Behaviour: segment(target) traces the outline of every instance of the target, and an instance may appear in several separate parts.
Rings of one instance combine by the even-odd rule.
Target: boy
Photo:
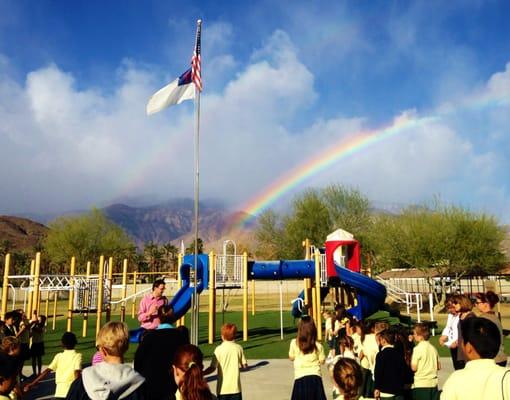
[[[139,400],[144,399],[144,390],[143,386],[145,379],[130,366],[124,363],[124,355],[128,349],[129,343],[129,336],[127,325],[121,322],[112,321],[105,324],[100,330],[96,339],[96,344],[103,356],[104,361],[93,366],[84,369],[80,377],[74,381],[66,398],[68,400],[112,399],[135,400]]]
[[[463,337],[463,348],[467,361],[464,369],[453,372],[444,384],[440,400],[472,399],[483,400],[491,400],[510,399],[510,378],[506,368],[497,365],[494,360],[499,350],[501,336],[498,328],[493,322],[485,318],[471,317],[461,321],[460,326]]]
[[[13,390],[15,386],[17,381],[18,367],[17,363],[10,357],[6,354],[0,352],[0,400],[10,400],[9,394]]]
[[[438,392],[438,379],[437,372],[440,368],[439,357],[438,353],[435,347],[429,343],[430,333],[429,325],[422,323],[418,323],[414,326],[413,333],[414,339],[417,343],[413,350],[411,361],[411,369],[415,372],[412,393],[413,400],[433,400],[437,398]]]
[[[389,398],[397,400],[404,400],[404,387],[406,380],[406,368],[408,368],[402,354],[394,348],[395,340],[395,334],[388,329],[386,329],[377,334],[377,339],[381,349],[376,356],[374,372],[374,385],[375,389],[374,394],[374,398]]]
[[[49,366],[32,382],[28,384],[24,387],[25,392],[29,390],[36,385],[42,380],[46,378],[47,375],[53,371],[55,372],[55,382],[56,384],[55,399],[62,399],[66,398],[69,389],[74,380],[79,377],[81,371],[82,355],[76,352],[75,348],[77,341],[75,334],[71,332],[65,332],[61,339],[61,344],[64,349],[63,352],[56,354]]]
[[[240,371],[239,367],[247,368],[247,362],[242,347],[234,342],[237,332],[237,328],[235,324],[227,323],[222,326],[221,331],[222,343],[215,349],[213,358],[210,367],[204,371],[204,375],[210,374],[218,368],[217,396],[218,400],[242,400],[241,384],[240,379]]]

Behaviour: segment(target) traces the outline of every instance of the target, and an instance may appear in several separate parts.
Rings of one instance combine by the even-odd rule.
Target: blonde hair
[[[104,349],[108,355],[122,357],[127,350],[129,345],[129,337],[127,325],[124,323],[115,321],[111,321],[102,326],[97,336],[96,341],[97,346]]]

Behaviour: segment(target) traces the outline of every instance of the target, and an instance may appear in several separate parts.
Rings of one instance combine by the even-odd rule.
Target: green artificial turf
[[[200,313],[199,341],[200,347],[206,358],[211,356],[214,349],[220,342],[220,329],[222,322],[231,322],[236,324],[238,328],[238,342],[243,346],[247,359],[270,359],[287,358],[289,344],[291,339],[296,336],[296,323],[288,311],[283,313],[284,337],[282,341],[280,337],[280,315],[278,311],[258,311],[255,316],[249,315],[249,339],[246,343],[242,341],[242,312],[231,311],[224,314],[217,313],[216,342],[212,345],[207,344],[207,330],[208,318],[207,313]],[[89,363],[95,351],[95,315],[91,315],[89,320],[88,337],[82,339],[82,318],[77,314],[73,319],[73,329],[78,339],[77,351],[82,352],[84,364]],[[62,351],[60,344],[60,338],[65,330],[66,322],[63,318],[57,321],[55,332],[48,328],[45,338],[45,345],[46,353],[43,359],[44,364],[48,365],[56,353]],[[439,336],[435,336],[429,341],[437,347],[441,357],[450,357],[449,350],[438,345]],[[126,363],[133,360],[137,345],[131,343],[126,356]],[[139,326],[138,321],[129,317],[126,322],[132,330]],[[507,354],[510,354],[510,339],[505,339],[505,347]],[[442,327],[440,323],[436,333],[440,334]],[[189,328],[189,313],[186,317],[186,323]],[[119,317],[114,315],[111,319],[115,320]]]

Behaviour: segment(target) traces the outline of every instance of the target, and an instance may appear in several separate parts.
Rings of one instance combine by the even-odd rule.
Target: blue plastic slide
[[[194,291],[194,287],[190,285],[190,270],[195,269],[194,264],[194,255],[188,255],[184,257],[182,265],[180,267],[180,274],[182,282],[182,286],[174,296],[170,303],[173,307],[176,318],[181,318],[188,311],[191,306],[191,301]],[[208,256],[201,253],[198,257],[197,282],[197,293],[201,293],[207,285],[208,279]]]
[[[300,318],[303,314],[302,304],[304,303],[304,290],[299,294],[297,299],[292,303],[292,308],[291,313],[294,318]],[[321,303],[327,296],[329,292],[329,288],[327,287],[321,287]]]
[[[341,281],[356,289],[357,295],[357,305],[347,311],[360,320],[369,316],[382,308],[384,304],[386,296],[386,288],[378,282],[366,276],[335,264],[336,271]]]

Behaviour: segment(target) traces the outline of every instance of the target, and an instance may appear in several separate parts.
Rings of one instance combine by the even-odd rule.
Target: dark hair
[[[339,341],[339,346],[344,346],[344,350],[346,348],[352,350],[353,350],[354,345],[354,341],[351,336],[345,335],[341,337],[340,336],[338,343]]]
[[[340,321],[345,318],[349,318],[349,315],[345,307],[341,304],[336,304],[335,307],[335,319],[339,321]]]
[[[306,354],[313,353],[316,349],[316,344],[317,330],[313,320],[310,316],[306,316],[302,317],[298,324],[297,343],[300,351]]]
[[[340,358],[335,365],[333,371],[333,378],[342,393],[345,400],[357,399],[359,387],[361,386],[363,380],[361,367],[359,365],[356,361],[348,358]]]
[[[385,341],[388,345],[394,345],[395,343],[395,333],[393,332],[389,329],[385,329],[378,333],[377,332],[377,336],[381,339]]]
[[[475,296],[480,302],[489,304],[490,308],[492,309],[498,302],[499,304],[499,297],[497,294],[492,291],[488,291],[485,293],[479,293],[475,294]]]
[[[179,389],[184,400],[212,400],[212,394],[206,381],[203,374],[203,354],[197,346],[189,344],[179,347],[174,357],[173,365],[185,373],[182,381],[179,385]]]
[[[470,318],[467,318],[461,321],[460,325],[465,346],[469,342],[481,358],[486,359],[493,359],[498,353],[501,342],[501,337],[498,327],[491,321],[485,318],[474,317]]]
[[[178,332],[179,331],[184,339],[184,343],[189,344],[190,342],[190,334],[189,329],[184,325],[182,325],[175,328]]]
[[[360,336],[360,340],[362,344],[365,340],[366,328],[362,321],[354,321],[352,325],[351,326],[354,330],[355,333],[356,329],[356,328],[360,328],[361,331]]]
[[[162,284],[165,285],[165,280],[163,279],[156,279],[153,284],[152,286],[152,290],[156,289],[158,287]]]
[[[70,350],[75,348],[75,347],[77,343],[77,339],[74,333],[72,332],[66,332],[62,335],[61,340],[62,346],[66,349]]]
[[[17,324],[21,318],[21,315],[16,311],[10,311],[5,314],[4,319],[5,321],[12,318],[14,324]]]
[[[237,328],[235,324],[231,323],[225,323],[221,328],[221,334],[225,340],[229,341],[233,341],[235,339],[237,332]]]
[[[4,380],[12,379],[12,387],[6,387],[6,393],[0,393],[7,395],[12,389],[16,383],[16,379],[13,379],[18,375],[19,366],[16,358],[0,352],[0,384],[3,384]]]
[[[165,304],[161,306],[160,306],[158,310],[158,317],[161,323],[163,323],[174,324],[177,320],[176,316],[175,316],[173,307],[169,304]]]
[[[416,323],[414,326],[414,330],[415,330],[417,335],[422,336],[425,340],[429,340],[431,334],[430,329],[428,324],[424,323]]]

